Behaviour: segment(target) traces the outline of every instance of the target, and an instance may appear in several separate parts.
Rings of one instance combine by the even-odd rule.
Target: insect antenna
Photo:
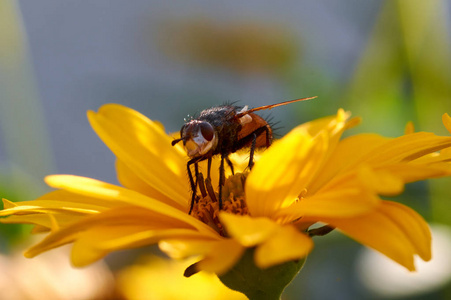
[[[171,142],[172,147],[173,146],[179,142],[183,140],[183,138],[178,138],[180,139],[176,139]]]

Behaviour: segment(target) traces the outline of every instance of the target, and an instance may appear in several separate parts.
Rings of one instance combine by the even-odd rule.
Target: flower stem
[[[254,249],[248,249],[237,264],[227,273],[218,278],[228,287],[243,293],[251,300],[257,299],[260,300],[273,300],[280,299],[282,293],[286,287],[300,271],[305,262],[305,258],[300,260],[292,261],[268,268],[264,269],[261,269],[254,264]]]

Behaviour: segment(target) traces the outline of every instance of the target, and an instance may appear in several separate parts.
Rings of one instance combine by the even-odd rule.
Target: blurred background
[[[53,0],[28,1],[0,0],[0,195],[13,201],[28,200],[48,191],[42,180],[45,175],[56,173],[76,174],[115,183],[114,156],[93,132],[86,119],[86,110],[96,110],[104,103],[121,103],[162,122],[168,132],[178,131],[187,115],[229,101],[253,107],[309,96],[319,96],[315,100],[278,108],[270,112],[280,128],[277,133],[281,136],[300,123],[334,113],[341,107],[363,118],[363,123],[349,133],[374,132],[389,136],[402,136],[406,122],[413,121],[417,131],[425,130],[449,136],[441,121],[442,113],[451,113],[451,1],[368,0],[312,1],[305,0],[265,1],[205,1],[99,0],[95,1]],[[427,272],[414,274],[397,273],[388,266],[378,270],[377,257],[337,232],[315,241],[316,249],[309,257],[303,272],[287,290],[283,299],[400,299],[451,299],[449,255],[436,255]],[[396,199],[414,208],[439,229],[434,241],[443,241],[436,249],[450,253],[451,198],[449,190],[450,178],[410,184],[404,194]],[[10,255],[27,234],[23,227],[0,225],[0,250]],[[387,280],[392,273],[398,280]]]

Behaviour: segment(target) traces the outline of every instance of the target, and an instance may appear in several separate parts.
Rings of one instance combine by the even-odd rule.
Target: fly
[[[210,176],[211,170],[212,157],[219,154],[221,158],[219,172],[220,173],[219,184],[219,209],[222,209],[222,187],[225,182],[225,174],[224,163],[226,162],[234,173],[233,165],[228,156],[238,150],[248,147],[250,148],[250,154],[248,166],[250,170],[254,163],[253,159],[255,148],[269,147],[273,141],[272,129],[266,120],[253,112],[274,108],[291,103],[313,99],[317,97],[308,97],[250,109],[240,107],[232,105],[223,105],[203,110],[198,117],[192,119],[183,125],[180,131],[180,138],[176,139],[172,141],[172,146],[182,141],[188,156],[190,159],[187,163],[187,167],[192,193],[189,214],[191,214],[196,198],[196,191],[198,183],[203,176],[198,172],[198,163],[204,160],[208,160],[208,166],[207,177],[205,181],[211,190],[211,180]],[[194,164],[195,181],[190,167]],[[214,193],[209,192],[210,196],[214,198]],[[200,185],[201,190],[205,189]]]

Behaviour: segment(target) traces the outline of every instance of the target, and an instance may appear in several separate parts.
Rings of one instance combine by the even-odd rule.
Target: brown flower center
[[[227,178],[222,189],[222,211],[234,214],[243,215],[248,215],[248,209],[245,202],[244,184],[248,173],[238,173]],[[202,195],[198,196],[198,200],[194,204],[191,215],[213,228],[221,235],[225,236],[224,229],[218,217],[219,211],[218,192],[214,190],[214,196],[209,193],[204,197]],[[213,191],[207,187],[207,190]]]

